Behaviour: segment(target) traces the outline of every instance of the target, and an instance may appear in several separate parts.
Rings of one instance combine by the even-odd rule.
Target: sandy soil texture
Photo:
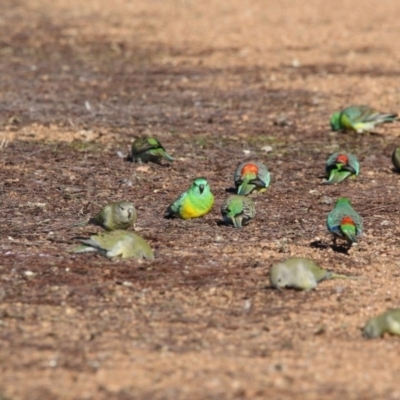
[[[368,318],[400,304],[399,177],[392,169],[390,154],[400,142],[400,123],[382,125],[374,135],[330,132],[329,116],[347,104],[368,104],[382,111],[399,112],[400,97],[400,3],[392,0],[283,1],[147,0],[1,0],[0,29],[0,400],[72,399],[119,400],[140,399],[399,399],[400,337],[365,340],[359,330]],[[111,261],[96,255],[77,255],[70,253],[80,237],[100,231],[96,226],[74,227],[108,202],[122,198],[136,203],[139,217],[135,229],[148,240],[157,255],[153,262]],[[220,205],[233,185],[233,170],[242,160],[262,160],[272,172],[271,186],[266,193],[253,195],[258,216],[241,230],[221,225]],[[363,279],[326,281],[310,292],[270,290],[267,273],[274,262],[291,256],[311,257],[326,268]],[[365,234],[348,254],[334,250],[324,222],[337,197],[347,196],[364,219]],[[198,176],[207,176],[216,199],[212,212],[200,219],[189,221],[163,219],[165,208]],[[362,166],[359,178],[333,186],[322,185],[326,157],[337,149],[356,153]],[[124,159],[135,136],[156,135],[177,161],[172,163],[138,165]]]

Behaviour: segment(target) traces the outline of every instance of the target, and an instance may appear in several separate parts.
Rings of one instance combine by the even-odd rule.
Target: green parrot
[[[365,105],[353,105],[333,114],[330,121],[331,128],[333,131],[348,130],[356,131],[357,133],[370,132],[379,124],[392,122],[397,120],[397,114],[393,113],[381,113]]]
[[[358,175],[360,170],[359,163],[357,159],[353,154],[347,153],[341,153],[337,152],[330,155],[326,163],[325,170],[327,180],[323,183],[329,184],[338,183],[344,180],[349,177],[354,177]]]
[[[266,190],[270,183],[270,174],[267,168],[264,164],[257,162],[245,162],[238,165],[235,171],[234,176],[234,180],[238,195],[244,195],[246,196],[254,190],[262,192]]]
[[[392,154],[392,161],[394,166],[397,171],[400,171],[400,146],[398,147],[396,147]]]
[[[209,184],[205,178],[199,177],[194,180],[188,190],[180,195],[168,208],[164,217],[176,217],[184,219],[198,218],[206,214],[211,210],[214,203],[214,197],[210,189]]]
[[[333,210],[328,214],[326,222],[328,230],[334,235],[335,240],[338,237],[346,240],[350,246],[353,243],[357,241],[357,237],[362,234],[363,226],[361,217],[353,208],[348,198],[343,197],[338,199]]]
[[[154,255],[152,250],[146,240],[136,233],[123,230],[114,230],[109,232],[103,232],[97,235],[92,236],[88,239],[80,240],[83,244],[74,249],[73,252],[77,253],[92,252],[97,252],[109,258],[121,256],[121,258],[138,258],[136,259],[144,258],[150,260],[154,260]]]
[[[363,329],[363,336],[367,338],[373,338],[380,337],[387,333],[400,336],[400,309],[391,309],[376,317],[369,319]]]
[[[160,163],[161,157],[169,161],[174,161],[174,158],[169,155],[165,150],[160,141],[152,137],[139,137],[132,143],[131,152],[132,161],[149,163],[149,161],[157,163]]]
[[[110,203],[105,206],[93,217],[86,221],[78,223],[73,226],[83,226],[89,224],[97,225],[108,231],[120,229],[127,229],[135,223],[137,219],[137,212],[134,205],[130,202],[126,201],[119,201]]]
[[[222,203],[221,210],[224,222],[229,224],[233,224],[235,228],[240,228],[244,225],[247,225],[251,219],[255,217],[256,212],[254,203],[252,199],[248,197],[241,195],[231,195]]]
[[[292,288],[300,290],[310,290],[315,288],[319,282],[329,279],[354,279],[357,277],[354,277],[338,274],[332,272],[324,269],[317,265],[313,260],[300,257],[293,257],[273,265],[270,271],[270,283],[272,287],[277,289],[286,288]]]

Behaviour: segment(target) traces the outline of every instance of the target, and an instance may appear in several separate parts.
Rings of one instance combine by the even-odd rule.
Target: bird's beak
[[[201,195],[203,193],[204,189],[205,188],[203,184],[201,184],[200,183],[199,188]]]

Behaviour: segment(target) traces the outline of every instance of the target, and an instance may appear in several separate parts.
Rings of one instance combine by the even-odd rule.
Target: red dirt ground
[[[332,112],[348,104],[369,104],[383,111],[399,112],[400,2],[367,0],[250,2],[128,0],[107,1],[45,0],[3,0],[0,24],[1,243],[0,252],[0,399],[113,399],[399,399],[400,338],[387,336],[376,340],[363,339],[359,330],[368,318],[400,304],[399,215],[399,175],[393,172],[389,155],[400,142],[400,123],[379,127],[377,135],[332,133],[327,122]],[[132,200],[139,210],[137,229],[151,244],[156,254],[155,262],[110,261],[98,255],[75,255],[70,252],[80,237],[100,230],[95,227],[73,227],[74,223],[88,217],[109,201],[120,199]],[[240,160],[262,160],[272,172],[272,183],[266,194],[254,195],[258,214],[252,223],[239,231],[220,224],[220,206],[232,184],[233,171]],[[364,279],[326,281],[313,292],[273,291],[268,286],[268,270],[274,262],[291,256],[309,256],[327,268]],[[347,195],[364,219],[365,234],[347,255],[333,250],[324,222],[337,197]],[[187,221],[163,219],[165,207],[198,176],[207,176],[217,201],[212,212],[200,220]],[[144,134],[158,137],[177,161],[169,165],[139,165],[123,160],[134,137]],[[338,148],[358,155],[362,172],[356,180],[333,186],[321,185],[326,157]]]

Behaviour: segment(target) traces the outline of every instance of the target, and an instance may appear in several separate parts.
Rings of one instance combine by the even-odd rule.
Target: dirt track
[[[4,143],[0,153],[0,226],[0,400],[79,399],[399,399],[399,337],[367,341],[361,337],[360,328],[369,317],[400,304],[398,174],[393,173],[389,155],[400,142],[400,123],[378,128],[380,135],[355,135],[329,132],[329,114],[350,103],[367,103],[383,111],[399,112],[400,2],[363,0],[265,2],[258,0],[245,2],[129,0],[106,1],[46,0],[3,0],[0,18],[0,133]],[[155,248],[155,262],[109,261],[99,256],[70,254],[78,238],[99,230],[94,227],[77,228],[71,225],[91,215],[108,201],[127,198],[137,205],[139,216],[137,229]],[[265,195],[255,195],[257,219],[240,231],[220,224],[220,204],[228,194],[235,165],[245,159],[261,160],[270,168],[273,182]],[[272,263],[292,255],[312,257],[325,267],[345,274],[363,276],[363,280],[322,282],[314,292],[274,291],[268,287],[267,274]],[[324,220],[337,196],[348,195],[364,220],[365,234],[348,255],[332,251]],[[161,217],[168,204],[200,174],[208,178],[217,201],[212,212],[202,219],[190,221],[168,220]],[[174,164],[140,166],[123,160],[133,138],[142,134],[157,136],[177,160]],[[325,159],[337,148],[355,153],[361,162],[361,174],[356,180],[333,186],[321,185]]]

